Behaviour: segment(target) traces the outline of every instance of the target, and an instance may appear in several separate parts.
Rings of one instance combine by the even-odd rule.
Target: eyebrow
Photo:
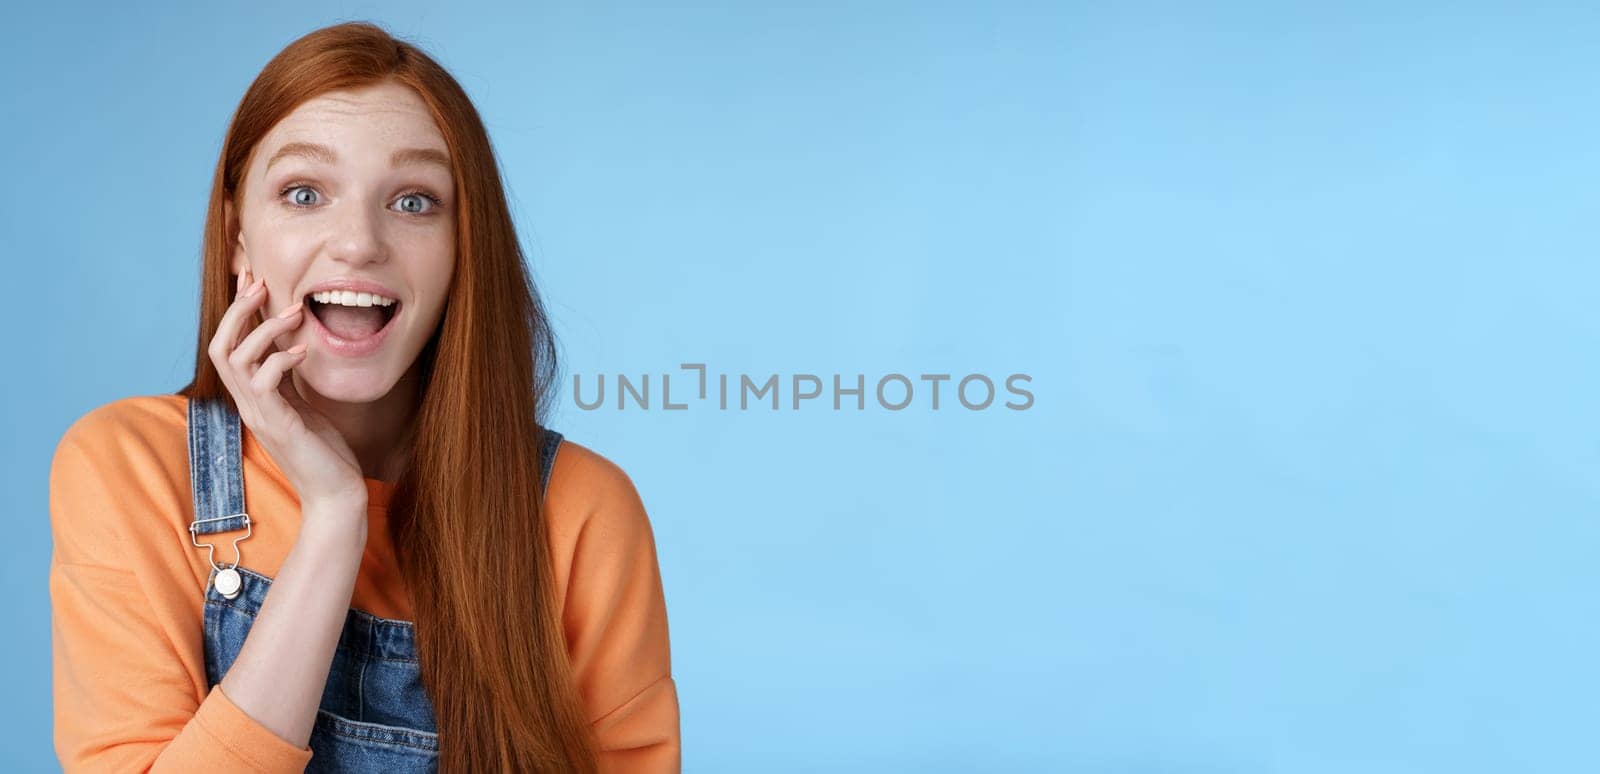
[[[337,154],[329,147],[315,143],[303,142],[290,142],[279,148],[267,162],[266,169],[270,168],[276,161],[291,156],[302,156],[330,164],[337,164]],[[396,150],[391,156],[391,167],[420,164],[433,164],[441,166],[448,172],[452,167],[448,153],[432,148],[407,148]]]

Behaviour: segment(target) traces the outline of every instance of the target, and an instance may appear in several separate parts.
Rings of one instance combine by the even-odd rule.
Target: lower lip
[[[394,314],[383,327],[372,335],[363,339],[353,340],[342,338],[334,334],[325,327],[311,310],[308,302],[305,313],[310,319],[311,324],[327,350],[334,354],[344,357],[358,358],[372,354],[380,348],[388,333],[395,325],[400,316],[400,309],[396,309]]]

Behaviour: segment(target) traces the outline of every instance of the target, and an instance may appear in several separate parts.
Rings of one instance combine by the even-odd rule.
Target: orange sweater
[[[90,411],[69,427],[55,450],[50,476],[52,632],[55,748],[65,771],[303,771],[313,751],[290,744],[246,714],[216,687],[207,689],[202,639],[203,600],[210,571],[205,549],[192,546],[188,526],[192,516],[185,399],[181,394],[123,398]],[[611,461],[572,441],[563,441],[551,472],[546,508],[559,597],[578,689],[599,742],[603,772],[678,772],[681,767],[677,692],[671,672],[665,602],[649,520],[629,477]],[[244,566],[273,578],[292,546],[301,520],[297,496],[280,469],[241,422],[244,483],[254,532],[240,544]],[[392,484],[368,478],[370,533],[350,605],[382,617],[411,620],[410,604],[384,524]],[[232,562],[234,532],[216,535],[218,562]]]

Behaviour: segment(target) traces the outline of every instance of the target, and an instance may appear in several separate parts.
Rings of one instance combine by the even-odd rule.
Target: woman
[[[194,379],[176,394],[123,398],[86,413],[62,436],[51,471],[55,747],[66,771],[677,771],[680,766],[678,704],[670,666],[666,611],[650,523],[629,478],[609,460],[541,425],[553,388],[554,344],[527,274],[485,129],[460,85],[426,54],[367,23],[349,23],[318,30],[292,43],[266,66],[237,107],[217,165],[204,237],[199,342]]]

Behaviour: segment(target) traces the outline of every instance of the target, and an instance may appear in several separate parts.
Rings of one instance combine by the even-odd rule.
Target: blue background
[[[205,200],[226,120],[260,67],[289,40],[326,23],[367,18],[423,45],[457,75],[482,111],[504,168],[522,238],[559,330],[567,375],[555,427],[617,461],[634,479],[652,516],[665,580],[687,771],[1493,772],[1595,768],[1597,527],[1595,182],[1600,178],[1600,14],[1577,3],[1113,4],[457,4],[335,3],[328,12],[253,4],[160,9],[54,3],[12,7],[0,52],[0,162],[10,182],[0,216],[6,284],[3,582],[11,634],[1,642],[0,762],[9,770],[51,769],[47,466],[59,434],[87,409],[124,396],[176,391],[193,368],[198,247]],[[577,410],[570,375],[673,373],[683,361],[738,374],[1030,373],[1036,401],[1030,410],[940,408],[832,410]]]

